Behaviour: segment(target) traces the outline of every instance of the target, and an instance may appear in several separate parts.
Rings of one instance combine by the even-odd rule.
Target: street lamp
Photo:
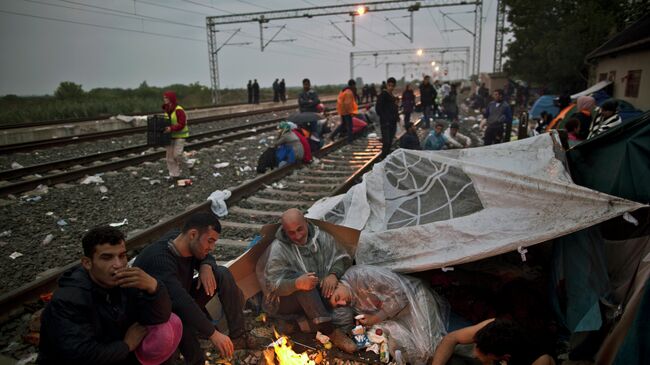
[[[423,51],[422,49],[418,49],[416,53],[417,53],[418,56],[422,56],[423,52]]]
[[[431,66],[435,66],[436,64],[435,60],[434,62],[433,60],[431,63]]]
[[[435,68],[434,68],[436,72],[438,72],[440,68],[438,67],[440,66],[435,66]]]
[[[356,9],[356,14],[360,16],[363,15],[368,12],[368,7],[366,6],[360,6],[362,5],[358,6],[357,11]]]

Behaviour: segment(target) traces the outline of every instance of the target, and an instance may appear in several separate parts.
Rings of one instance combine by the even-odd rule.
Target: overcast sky
[[[205,26],[205,17],[231,14],[352,3],[352,1],[284,0],[1,0],[0,5],[0,94],[35,95],[52,94],[61,81],[71,81],[82,85],[85,91],[98,87],[136,88],[143,80],[153,86],[196,82],[210,86],[210,77]],[[389,17],[404,33],[409,33],[408,11],[369,13],[356,19],[356,47],[351,45],[330,22],[331,20],[351,37],[350,23],[342,23],[350,17],[323,17],[274,21],[266,24],[270,28],[263,30],[266,41],[283,25],[287,27],[277,35],[277,40],[296,40],[289,42],[273,42],[261,53],[258,23],[235,24],[221,27],[217,37],[220,46],[237,29],[242,29],[228,42],[252,44],[224,46],[218,54],[221,88],[240,88],[251,78],[257,78],[262,86],[269,86],[275,78],[285,78],[288,86],[299,85],[302,78],[309,77],[313,84],[345,83],[349,76],[349,52],[397,49],[472,46],[472,36],[449,18],[473,31],[474,6],[455,6],[420,10],[414,13],[414,39],[412,43],[384,18]],[[378,59],[380,65],[376,68],[373,59],[356,60],[355,75],[369,82],[378,82],[385,78],[386,62],[390,63],[390,74],[398,78],[404,75],[402,65],[391,65],[395,63],[422,61],[415,55]],[[496,0],[484,0],[480,71],[492,71],[495,32]],[[407,77],[431,70],[431,65],[409,66]],[[463,63],[459,62],[447,66],[450,76],[457,76]],[[456,58],[448,54],[446,60]],[[450,14],[445,18],[441,12]]]

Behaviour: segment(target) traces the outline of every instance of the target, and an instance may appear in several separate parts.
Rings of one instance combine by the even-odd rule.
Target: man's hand
[[[380,322],[380,318],[377,316],[373,314],[364,314],[364,317],[358,320],[361,324],[367,327],[373,326],[374,325]]]
[[[319,282],[318,278],[314,272],[310,272],[302,275],[295,280],[296,289],[303,291],[308,291],[314,289]]]
[[[155,278],[154,278],[138,267],[133,267],[129,268],[127,267],[118,270],[115,275],[115,277],[118,286],[125,288],[135,288],[143,290],[150,294],[154,294],[158,284]]]
[[[338,280],[335,274],[330,274],[324,278],[321,282],[321,293],[324,298],[330,298],[334,291],[338,283]]]
[[[219,351],[222,357],[231,358],[234,352],[234,345],[229,337],[215,330],[215,332],[210,336],[210,340],[218,351]]]
[[[199,279],[197,285],[198,290],[202,285],[204,289],[207,296],[213,296],[216,290],[217,285],[213,270],[211,265],[207,264],[202,264],[204,265],[200,265],[199,274]]]
[[[136,322],[135,321],[128,329],[124,337],[124,341],[129,348],[130,352],[134,351],[138,346],[146,335],[148,330],[143,326]]]

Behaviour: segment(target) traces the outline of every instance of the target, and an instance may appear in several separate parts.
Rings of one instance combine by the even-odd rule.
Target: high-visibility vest
[[[184,127],[181,131],[172,132],[172,138],[188,138],[189,136],[189,132],[187,116],[186,114],[186,122]],[[178,110],[184,110],[182,107],[177,105],[174,110],[171,114],[171,125],[177,125],[178,123],[176,112]]]

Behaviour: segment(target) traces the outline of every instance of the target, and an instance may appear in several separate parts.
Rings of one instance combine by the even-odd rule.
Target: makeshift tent
[[[629,211],[641,208],[641,204],[597,192],[574,184],[562,162],[563,155],[556,132],[510,143],[471,149],[431,152],[427,151],[397,150],[366,174],[362,182],[343,195],[321,200],[308,211],[310,217],[361,230],[356,256],[357,263],[383,266],[399,272],[421,271],[469,262],[515,250],[586,228]]]
[[[604,89],[612,83],[613,82],[605,80],[599,82],[592,86],[578,93],[571,95],[571,99],[573,100],[577,100],[580,96],[585,96],[590,95]]]
[[[541,118],[541,112],[545,111],[549,113],[553,116],[556,116],[559,112],[559,107],[555,105],[554,100],[558,97],[555,95],[542,95],[534,102],[529,111],[530,118],[534,118],[538,119]]]

